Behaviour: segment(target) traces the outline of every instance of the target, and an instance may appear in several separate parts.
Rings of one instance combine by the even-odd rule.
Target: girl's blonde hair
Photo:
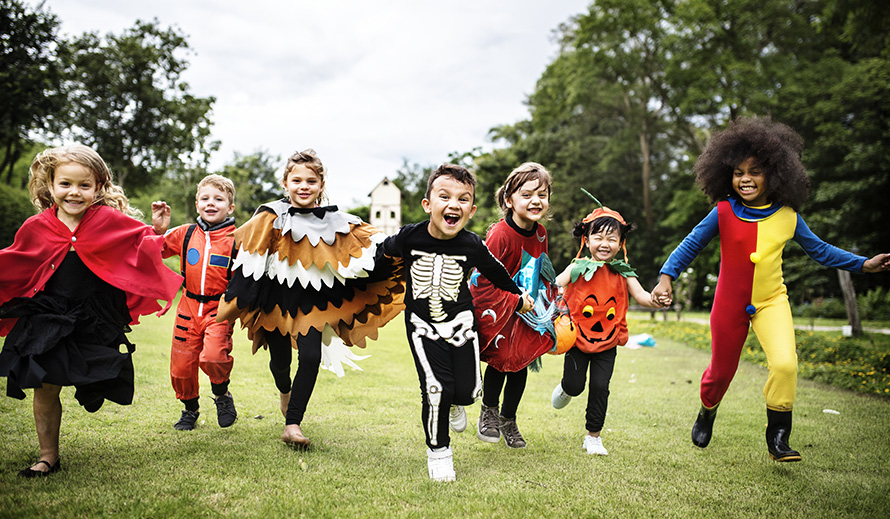
[[[282,182],[286,183],[289,173],[293,170],[295,166],[302,164],[312,171],[317,174],[323,184],[325,181],[326,170],[321,161],[318,157],[314,149],[308,148],[304,150],[294,153],[287,161],[282,178]],[[324,189],[323,185],[316,202],[319,206],[328,201]]]
[[[533,162],[526,162],[514,169],[508,176],[504,183],[496,192],[496,200],[502,214],[506,215],[509,211],[506,203],[511,196],[521,188],[526,182],[534,180],[538,181],[536,189],[542,186],[546,187],[549,200],[552,183],[552,176],[547,169],[540,164]]]
[[[112,174],[103,159],[92,148],[79,144],[70,145],[47,149],[37,155],[31,165],[28,188],[32,204],[39,210],[44,210],[53,206],[52,188],[56,168],[60,165],[66,163],[73,163],[78,164],[90,170],[96,183],[96,195],[93,201],[93,205],[107,205],[133,218],[142,218],[142,212],[130,206],[122,188],[113,183]]]

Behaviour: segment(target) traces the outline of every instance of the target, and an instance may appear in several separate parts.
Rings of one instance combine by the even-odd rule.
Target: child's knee
[[[782,359],[776,360],[771,360],[768,367],[771,374],[775,377],[786,380],[793,379],[796,377],[798,370],[798,363],[796,358],[790,357]]]
[[[585,383],[585,379],[577,380],[567,380],[564,378],[561,383],[564,392],[570,396],[575,397],[579,395],[583,392]]]

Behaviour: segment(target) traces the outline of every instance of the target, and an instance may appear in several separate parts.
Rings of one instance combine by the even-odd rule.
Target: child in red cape
[[[108,167],[95,151],[81,144],[49,149],[37,155],[30,169],[29,191],[33,204],[44,211],[28,219],[16,234],[13,245],[0,251],[0,336],[7,336],[0,357],[0,376],[7,377],[7,396],[24,399],[24,388],[34,388],[33,411],[40,449],[39,461],[18,473],[23,477],[45,476],[60,470],[59,443],[62,409],[59,395],[63,386],[75,385],[75,398],[88,412],[96,412],[107,399],[125,406],[132,402],[134,384],[131,354],[135,349],[125,335],[142,314],[167,311],[183,280],[161,262],[162,236],[156,236],[152,228],[132,218],[140,213],[131,207],[122,189],[114,184]],[[162,310],[158,300],[169,301]]]

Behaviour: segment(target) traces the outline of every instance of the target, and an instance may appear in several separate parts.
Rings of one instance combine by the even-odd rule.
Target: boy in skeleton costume
[[[428,466],[430,478],[439,481],[452,481],[455,477],[448,425],[458,433],[466,428],[466,414],[462,406],[470,404],[481,395],[480,358],[471,296],[467,281],[468,275],[474,267],[499,288],[518,294],[522,293],[501,263],[489,252],[481,238],[463,228],[474,213],[475,177],[462,166],[447,164],[440,167],[429,176],[426,195],[422,202],[423,209],[431,216],[429,221],[403,226],[397,234],[386,239],[381,248],[386,257],[402,257],[408,274],[405,302],[406,330],[419,378],[422,395],[422,417],[428,450]],[[520,299],[518,311],[528,311],[532,306],[527,296]]]

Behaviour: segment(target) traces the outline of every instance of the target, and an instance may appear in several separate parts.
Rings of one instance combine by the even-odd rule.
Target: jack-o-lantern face
[[[622,343],[627,339],[627,328],[625,322],[628,304],[627,282],[625,277],[611,270],[610,267],[600,266],[590,278],[586,279],[583,275],[567,285],[564,297],[577,330],[576,346],[583,351],[591,353],[604,350]]]
[[[576,321],[578,332],[585,340],[592,344],[599,342],[606,342],[612,339],[616,332],[617,326],[620,320],[616,319],[618,315],[617,301],[614,296],[610,296],[603,304],[599,304],[595,294],[590,294],[584,300]]]

